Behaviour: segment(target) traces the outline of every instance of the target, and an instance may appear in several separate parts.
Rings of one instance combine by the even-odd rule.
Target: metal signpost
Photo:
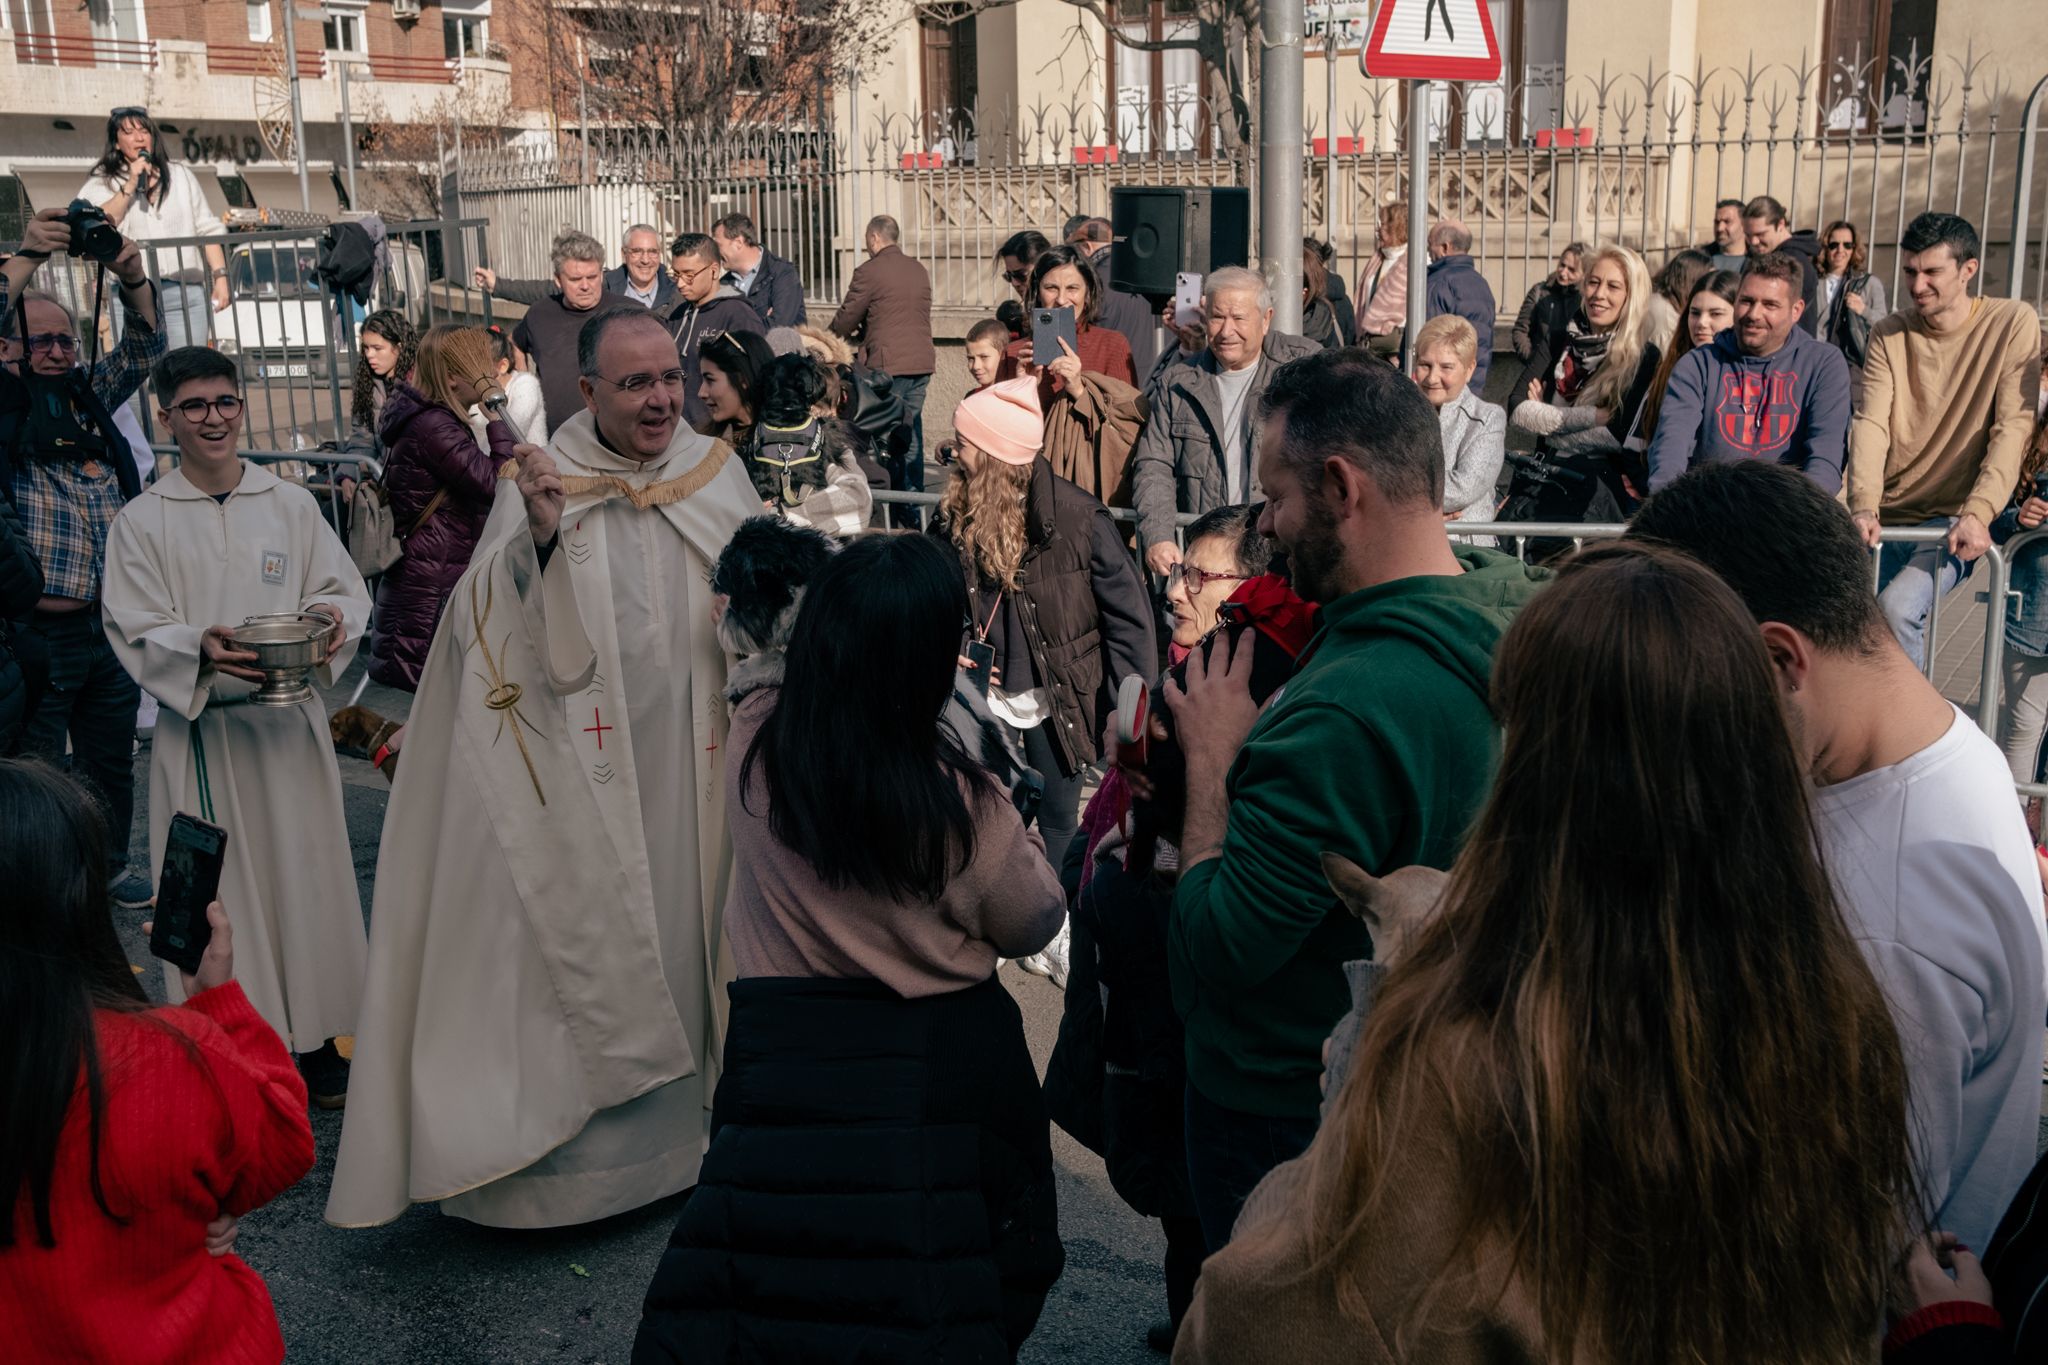
[[[1430,84],[1434,81],[1499,81],[1502,68],[1500,49],[1484,0],[1381,0],[1369,41],[1360,60],[1369,77],[1406,79],[1409,162],[1408,286],[1407,323],[1403,347],[1404,368],[1408,368],[1415,340],[1426,317]]]

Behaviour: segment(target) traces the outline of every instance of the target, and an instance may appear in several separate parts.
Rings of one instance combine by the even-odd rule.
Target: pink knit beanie
[[[1019,378],[1000,382],[973,393],[960,402],[954,416],[954,427],[957,433],[1000,462],[1015,465],[1028,465],[1035,459],[1044,443],[1044,423],[1036,378]]]

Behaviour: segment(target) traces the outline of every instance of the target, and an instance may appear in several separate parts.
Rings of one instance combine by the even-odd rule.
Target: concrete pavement
[[[327,1365],[536,1365],[542,1362],[621,1365],[628,1359],[642,1297],[677,1214],[677,1198],[584,1228],[515,1232],[477,1227],[420,1205],[381,1228],[343,1231],[321,1221],[343,1116],[315,1110],[316,1166],[296,1187],[242,1221],[237,1252],[266,1279],[278,1312],[291,1360]],[[1161,1264],[1164,1244],[1156,1223],[1136,1217],[1111,1191],[1101,1162],[1054,1128],[1053,1143],[1067,1265],[1020,1360],[1136,1365],[1163,1359],[1143,1346],[1145,1327],[1166,1314]],[[342,759],[346,814],[364,910],[369,911],[388,786],[366,762]],[[1034,1056],[1042,1069],[1052,1047],[1063,997],[1049,982],[1005,966],[1001,978],[1019,1000]],[[154,997],[162,997],[161,965],[151,958],[139,927],[146,913],[116,910],[124,945]],[[138,814],[130,853],[134,867],[147,865],[148,748],[137,759]],[[408,697],[372,684],[361,701],[388,716],[403,716]],[[326,699],[330,712],[345,703],[361,675],[361,662]]]

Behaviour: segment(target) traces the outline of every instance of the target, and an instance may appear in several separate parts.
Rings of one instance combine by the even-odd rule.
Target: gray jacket
[[[1224,408],[1214,354],[1206,349],[1191,359],[1172,363],[1158,375],[1150,391],[1152,411],[1133,453],[1133,503],[1138,513],[1141,549],[1173,538],[1177,513],[1203,514],[1225,504],[1227,493],[1223,434]],[[1322,352],[1319,342],[1276,331],[1268,333],[1241,419],[1248,474],[1245,501],[1256,500],[1259,489],[1256,473],[1257,399],[1266,391],[1275,367]]]

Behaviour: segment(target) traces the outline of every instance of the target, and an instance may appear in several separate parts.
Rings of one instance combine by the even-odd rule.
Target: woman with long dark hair
[[[700,433],[726,441],[736,451],[743,450],[751,438],[758,414],[755,409],[757,380],[775,357],[765,338],[754,333],[733,331],[710,336],[701,345],[699,353],[700,375],[699,397],[709,413]]]
[[[1325,267],[1320,253],[1314,245],[1305,245],[1303,255],[1303,304],[1301,334],[1327,349],[1337,349],[1345,344],[1328,291],[1332,278]]]
[[[383,574],[377,589],[368,670],[372,680],[410,692],[416,689],[446,601],[468,565],[497,495],[498,471],[512,460],[519,437],[501,415],[489,418],[480,439],[470,416],[488,397],[502,400],[489,335],[480,327],[433,327],[421,338],[412,382],[397,382],[383,406],[379,435],[386,449],[385,482],[393,523],[403,543],[404,555]]]
[[[354,426],[375,436],[379,426],[383,405],[395,385],[411,382],[417,357],[420,334],[408,318],[398,310],[384,309],[371,314],[361,323],[351,391],[351,419]]]
[[[1890,312],[1884,284],[1868,268],[1868,248],[1855,225],[1846,219],[1830,223],[1821,236],[1817,336],[1841,349],[1851,364],[1860,367],[1866,362],[1870,329]]]
[[[1493,661],[1492,696],[1505,738],[1497,782],[1436,909],[1408,932],[1379,986],[1353,1060],[1306,1155],[1275,1170],[1250,1198],[1230,1245],[1207,1261],[1176,1357],[1183,1362],[1513,1360],[1619,1365],[1650,1361],[1742,1361],[1752,1365],[1850,1365],[1875,1359],[1887,1283],[1917,1218],[1901,1047],[1884,996],[1849,931],[1820,861],[1808,782],[1756,624],[1730,589],[1700,564],[1673,551],[1632,544],[1586,552],[1516,616]]]
[[[0,760],[0,991],[0,1095],[0,1320],[9,1324],[8,1354],[21,1360],[282,1360],[285,1347],[261,1277],[231,1254],[235,1219],[290,1187],[310,1168],[314,1151],[304,1083],[279,1037],[264,1024],[233,979],[231,928],[219,903],[207,909],[213,937],[182,1006],[151,1010],[116,936],[104,883],[106,831],[96,802],[72,780],[36,761]]]
[[[117,230],[146,247],[160,239],[223,238],[227,232],[189,168],[170,160],[160,129],[144,107],[126,106],[114,109],[107,120],[105,150],[77,196],[100,207]],[[231,303],[224,248],[209,241],[200,245],[161,249],[151,257],[158,279],[158,312],[169,349],[207,343],[209,332],[206,311],[224,312]]]
[[[1654,434],[1672,371],[1683,356],[1698,347],[1711,345],[1719,333],[1733,326],[1735,301],[1742,277],[1734,271],[1709,272],[1696,280],[1685,302],[1677,331],[1658,367],[1639,412],[1636,427],[1624,445],[1632,451],[1645,451]]]
[[[1131,460],[1147,408],[1136,387],[1130,345],[1119,332],[1097,325],[1103,286],[1092,260],[1071,245],[1049,248],[1034,261],[1027,294],[1041,307],[1073,309],[1077,343],[1060,342],[1066,353],[1042,367],[1033,363],[1033,343],[1028,333],[1007,346],[997,380],[1035,376],[1044,424],[1042,450],[1055,473],[1112,507],[1129,507]]]
[[[1037,837],[940,716],[952,694],[968,599],[950,556],[926,536],[874,536],[835,553],[809,578],[788,646],[782,683],[749,693],[733,712],[725,779],[735,858],[724,926],[736,970],[709,1151],[648,1294],[634,1357],[639,1362],[723,1359],[738,1330],[762,1360],[839,1357],[857,1340],[891,1360],[1013,1359],[1061,1268],[1048,1124],[1017,1006],[995,978],[998,959],[1043,947],[1063,920],[1063,898]]]

